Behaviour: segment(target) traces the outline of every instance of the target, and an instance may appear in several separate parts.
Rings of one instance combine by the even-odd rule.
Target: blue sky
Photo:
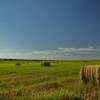
[[[100,5],[100,1],[98,0],[1,0],[0,3],[0,57],[3,58],[16,58],[37,59],[87,59],[95,59],[100,58]]]

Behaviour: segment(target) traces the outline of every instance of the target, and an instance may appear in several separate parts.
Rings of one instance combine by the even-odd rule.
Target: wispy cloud
[[[27,55],[32,56],[33,55],[42,56],[46,56],[50,54],[51,53],[47,50],[34,50],[36,51],[32,51],[22,52],[17,52],[17,54]]]
[[[60,50],[62,52],[89,52],[94,51],[94,48],[91,46],[90,46],[86,48],[58,48],[58,50]]]
[[[100,46],[95,47],[91,46],[83,48],[59,48],[52,50],[37,50],[22,52],[17,52],[19,51],[15,52],[9,52],[11,51],[7,52],[0,52],[0,57],[9,58],[18,58],[33,59],[86,59],[90,58],[91,59],[100,58]]]

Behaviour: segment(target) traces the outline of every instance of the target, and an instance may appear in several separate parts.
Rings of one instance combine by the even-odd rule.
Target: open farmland
[[[100,100],[100,90],[99,86],[94,86],[91,84],[86,84],[88,85],[82,84],[82,82],[80,80],[80,70],[81,66],[87,65],[90,64],[94,65],[96,64],[100,64],[100,61],[97,60],[93,61],[49,61],[51,65],[52,66],[46,67],[41,66],[41,61],[15,61],[10,61],[5,60],[7,61],[0,61],[0,100],[87,100],[85,99],[92,100]],[[21,64],[18,64],[19,63]]]

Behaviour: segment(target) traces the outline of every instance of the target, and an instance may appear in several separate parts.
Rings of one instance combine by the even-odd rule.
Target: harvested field
[[[85,100],[88,98],[91,100],[100,100],[100,90],[99,86],[93,85],[89,83],[87,84],[82,83],[80,79],[80,72],[81,66],[87,65],[92,64],[90,65],[100,64],[100,61],[77,61],[50,61],[50,62],[52,65],[52,67],[44,68],[46,67],[41,67],[40,63],[42,62],[38,61],[26,61],[28,63],[25,63],[25,61],[18,61],[22,65],[18,67],[16,65],[17,61],[7,61],[3,61],[1,62],[0,63],[0,99],[3,100],[13,100],[15,99],[20,100],[18,99],[25,100],[35,100],[33,99],[39,100],[43,99],[50,100]],[[90,73],[85,75],[90,75]],[[90,78],[91,80],[91,77]]]

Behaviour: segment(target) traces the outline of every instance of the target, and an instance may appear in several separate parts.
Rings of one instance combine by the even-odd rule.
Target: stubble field
[[[91,61],[49,61],[51,65],[52,66],[46,67],[41,66],[41,61],[29,61],[17,60],[11,61],[3,60],[5,61],[0,61],[0,100],[100,100],[100,90],[99,86],[94,86],[91,84],[83,84],[80,79],[80,68],[85,65],[92,64],[92,65],[99,64],[100,64],[100,62],[99,60]],[[16,63],[20,63],[20,65],[16,65]]]

